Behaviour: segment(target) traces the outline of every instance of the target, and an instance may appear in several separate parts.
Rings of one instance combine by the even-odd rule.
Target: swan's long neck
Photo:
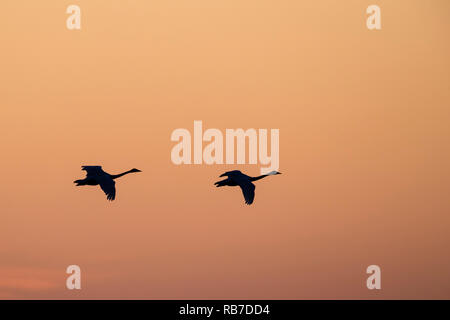
[[[114,179],[121,177],[125,175],[134,172],[131,170],[115,175],[111,175],[111,178]]]
[[[267,173],[266,175],[262,175],[255,177],[251,177],[251,181],[255,181],[259,180],[268,176]]]

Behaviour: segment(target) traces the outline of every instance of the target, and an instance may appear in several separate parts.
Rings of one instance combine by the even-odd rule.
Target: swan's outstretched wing
[[[236,177],[243,176],[242,172],[238,170],[232,170],[234,171],[229,171],[222,174],[220,177],[225,176],[232,177]]]
[[[240,182],[239,180],[239,185],[242,190],[246,205],[247,204],[248,205],[252,204],[255,196],[255,185],[249,181],[241,180]]]
[[[98,181],[101,188],[107,196],[107,200],[111,201],[115,199],[116,192],[115,185],[115,181],[108,176],[104,175],[101,175],[103,176],[97,177],[97,181]]]
[[[105,174],[105,172],[103,171],[101,166],[82,166],[82,170],[85,170],[87,173],[87,177],[92,176],[96,176]]]

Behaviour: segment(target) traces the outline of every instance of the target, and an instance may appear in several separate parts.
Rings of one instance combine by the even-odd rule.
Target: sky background
[[[0,298],[13,299],[222,299],[450,299],[450,125],[450,2],[446,0],[359,0],[331,1],[267,0],[119,1],[3,0],[0,15],[0,137],[2,180],[0,187]],[[193,120],[203,120],[203,129],[250,128],[280,129],[280,175],[257,181],[255,204],[246,207],[239,188],[215,188],[213,184],[224,171],[237,168],[251,175],[259,175],[260,165],[174,165],[170,158],[172,130],[183,127],[193,132]],[[111,174],[137,167],[143,171],[117,180],[117,201],[108,202],[99,187],[75,187],[71,181],[85,177],[79,166],[98,164]],[[72,3],[82,7],[82,30],[69,31],[66,27],[66,7]],[[381,6],[382,30],[372,32],[366,28],[366,8],[373,3]],[[82,267],[82,290],[66,290],[66,268],[73,263]],[[381,267],[382,290],[368,290],[366,268],[373,263]]]

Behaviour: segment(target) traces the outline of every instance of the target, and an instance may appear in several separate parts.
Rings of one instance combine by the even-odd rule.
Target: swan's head
[[[272,171],[267,174],[269,177],[269,175],[273,175],[282,174],[280,172],[276,171]]]
[[[134,168],[129,171],[131,172],[143,172],[141,170]]]

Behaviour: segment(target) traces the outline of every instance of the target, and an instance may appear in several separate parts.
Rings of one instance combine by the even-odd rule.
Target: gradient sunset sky
[[[448,0],[315,0],[173,0],[95,0],[3,0],[0,12],[0,145],[1,149],[0,218],[0,298],[7,299],[242,299],[418,299],[450,299],[450,25]],[[260,165],[174,165],[170,159],[172,131],[180,127],[193,131],[193,120],[202,120],[204,128],[280,129],[280,169],[283,174],[256,182],[255,204],[246,207],[239,188],[215,188],[213,184],[227,170],[239,169],[250,175],[259,175]],[[116,201],[108,202],[99,187],[75,187],[71,181],[85,177],[80,165],[101,165],[108,173],[118,173],[135,167],[144,171],[118,180]],[[371,31],[366,28],[366,8],[373,3],[381,7],[382,30]],[[66,267],[73,264],[81,266],[82,290],[66,290]],[[79,4],[82,14],[81,30],[66,29],[66,7],[71,4]],[[382,268],[382,290],[368,290],[366,268],[374,263]]]

